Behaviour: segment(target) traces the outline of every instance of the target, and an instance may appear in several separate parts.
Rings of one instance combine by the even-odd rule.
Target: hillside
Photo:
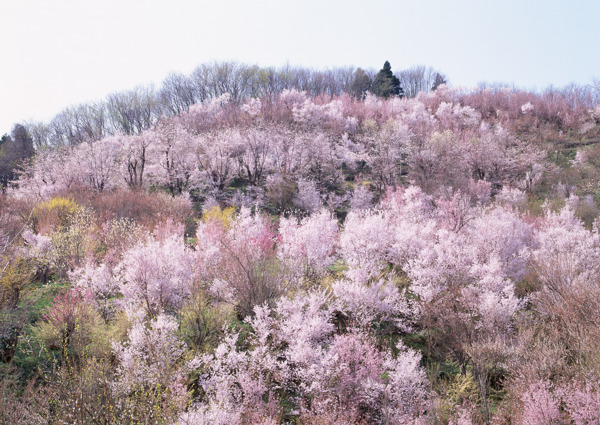
[[[23,163],[12,162],[0,202],[0,423],[297,424],[592,424],[600,419],[600,239],[597,223],[600,188],[600,107],[588,92],[576,89],[538,93],[506,88],[454,89],[444,84],[410,98],[344,92],[314,95],[287,89],[255,97],[221,94],[144,121],[143,109],[123,109],[120,130],[69,138],[39,138],[30,125],[2,146],[30,138],[36,154]]]

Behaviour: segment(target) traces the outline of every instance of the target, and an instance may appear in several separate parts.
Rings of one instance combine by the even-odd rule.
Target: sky
[[[588,0],[252,0],[2,0],[0,6],[0,135],[9,132],[15,122],[48,120],[69,105],[102,100],[110,93],[152,83],[157,86],[171,72],[189,73],[201,63],[230,60],[262,66],[280,66],[286,64],[322,69],[345,66],[379,69],[387,59],[396,71],[416,65],[430,66],[444,73],[452,86],[473,87],[482,82],[500,82],[529,89],[543,89],[550,85],[587,84],[600,77],[600,0]]]

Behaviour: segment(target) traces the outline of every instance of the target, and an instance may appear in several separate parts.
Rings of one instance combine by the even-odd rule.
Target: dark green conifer
[[[399,80],[392,72],[390,63],[386,61],[383,67],[374,78],[372,86],[372,92],[376,95],[381,97],[388,98],[391,96],[396,96],[403,97],[403,90]]]

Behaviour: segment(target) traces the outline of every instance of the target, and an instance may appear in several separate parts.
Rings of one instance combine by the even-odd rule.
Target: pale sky
[[[149,0],[0,0],[0,134],[10,131],[13,123],[31,120],[48,120],[69,105],[104,99],[107,94],[151,82],[157,86],[170,71],[190,73],[200,63],[231,60],[264,66],[296,65],[321,69],[340,66],[356,66],[379,69],[387,59],[396,71],[415,65],[430,66],[445,73],[453,86],[471,87],[482,81],[507,83],[526,88],[543,89],[549,85],[562,86],[570,83],[587,84],[600,77],[600,0],[420,0],[223,0],[217,1]]]

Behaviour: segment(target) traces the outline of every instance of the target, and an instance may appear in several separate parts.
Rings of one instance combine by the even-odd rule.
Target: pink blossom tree
[[[559,401],[551,391],[551,387],[548,382],[535,382],[526,390],[521,399],[523,404],[521,419],[523,425],[539,425],[546,424],[550,425],[563,423],[559,407]]]
[[[272,157],[272,146],[277,136],[277,129],[273,127],[262,128],[250,127],[241,132],[243,151],[239,157],[240,167],[243,171],[239,172],[244,175],[252,185],[259,185],[267,172],[270,172],[274,166],[274,160]]]
[[[133,135],[122,138],[123,152],[121,163],[121,174],[127,185],[131,188],[140,188],[144,187],[144,178],[150,165],[150,161],[158,159],[152,149],[152,145],[156,140],[152,132],[147,132],[142,135]]]
[[[575,425],[584,425],[597,423],[600,419],[600,385],[596,379],[591,378],[582,382],[573,382],[559,388],[557,392],[566,406],[565,410],[569,413],[570,417]]]
[[[88,262],[86,265],[70,273],[70,279],[74,282],[74,286],[92,295],[100,313],[105,320],[108,320],[111,315],[113,308],[113,299],[119,292],[119,287],[117,279],[115,278],[111,269],[105,263],[98,266]]]
[[[148,153],[151,157],[147,171],[148,181],[155,184],[168,188],[173,195],[180,194],[192,187],[195,181],[197,166],[197,160],[194,155],[195,140],[175,119],[162,120],[155,129],[146,131],[143,135],[144,139],[138,139],[139,144],[135,148],[141,165],[141,155],[146,153],[144,146],[149,149]],[[150,139],[146,145],[146,138]]]
[[[118,170],[122,147],[121,140],[118,138],[106,138],[93,142],[84,142],[74,147],[70,155],[70,160],[67,168],[63,172],[73,174],[83,185],[88,186],[92,189],[100,192],[105,189],[109,190],[115,187],[121,183],[118,177]]]
[[[369,190],[367,186],[361,184],[357,184],[354,189],[350,201],[350,210],[362,210],[371,208],[373,205],[373,194]]]
[[[39,153],[33,160],[33,164],[25,167],[20,177],[18,190],[13,190],[15,196],[25,197],[29,197],[46,200],[57,193],[76,186],[78,179],[78,174],[65,171],[69,169],[70,159],[68,148],[60,150],[50,150]]]
[[[371,276],[377,276],[388,261],[389,255],[388,251],[393,237],[392,233],[388,231],[389,222],[387,217],[382,211],[368,210],[366,211],[351,211],[346,218],[343,230],[340,236],[340,252],[342,257],[347,263],[350,268],[361,272]]]
[[[117,370],[117,380],[113,386],[113,390],[117,396],[124,396],[141,389],[161,387],[169,390],[169,396],[184,398],[180,404],[184,405],[187,400],[188,395],[183,386],[182,375],[185,371],[182,367],[182,360],[186,346],[177,337],[177,323],[171,316],[160,314],[147,324],[139,318],[134,319],[134,323],[128,333],[128,342],[124,344],[119,342],[113,342],[112,349],[118,363]]]
[[[332,265],[336,258],[335,253],[338,242],[338,226],[337,221],[327,210],[321,210],[304,219],[298,224],[295,218],[281,218],[279,226],[279,240],[277,245],[278,257],[303,277],[317,277],[323,275],[327,268]]]
[[[222,190],[233,177],[236,167],[246,148],[246,141],[238,131],[234,129],[226,129],[221,131],[201,134],[195,137],[195,151],[200,173],[204,182],[217,189]],[[255,179],[259,168],[261,167],[260,161],[252,164]],[[260,156],[254,159],[261,161],[261,156],[260,148],[255,146],[256,150],[255,153]],[[254,140],[257,144],[262,142]]]
[[[237,217],[221,219],[217,216],[207,217],[197,228],[196,262],[201,280],[208,282],[212,295],[224,302],[235,305],[241,318],[253,313],[253,307],[268,301],[271,302],[285,290],[288,284],[284,276],[285,271],[277,266],[276,257],[276,245],[277,237],[270,224],[261,214],[252,214],[249,209],[242,207]]]
[[[181,307],[186,297],[190,294],[194,279],[193,254],[180,237],[175,235],[163,240],[158,240],[151,236],[140,242],[123,254],[123,259],[117,266],[115,272],[119,280],[119,289],[123,296],[123,302],[126,310],[131,314],[140,308],[147,316],[154,317],[160,314],[175,311]]]
[[[293,202],[295,207],[303,214],[309,215],[316,212],[322,208],[322,202],[321,195],[314,182],[309,180],[300,179],[297,183],[298,191],[295,195]]]
[[[278,417],[282,408],[278,394],[287,394],[287,400],[295,403],[295,415],[308,419],[317,415],[335,420],[356,420],[365,419],[385,421],[420,417],[427,405],[428,393],[423,372],[419,364],[421,356],[399,344],[397,357],[378,349],[368,335],[358,332],[337,335],[332,321],[333,311],[327,306],[328,298],[321,293],[313,292],[294,299],[282,298],[273,309],[257,306],[254,317],[248,321],[253,331],[245,337],[251,342],[251,349],[242,352],[237,345],[239,335],[229,335],[212,356],[204,356],[201,360],[207,372],[200,380],[207,392],[204,407],[198,406],[199,418],[232,418],[233,422],[251,418]]]
[[[407,331],[411,329],[411,324],[418,318],[418,312],[410,305],[404,292],[399,290],[397,286],[391,280],[381,279],[369,281],[359,276],[355,275],[348,279],[338,280],[331,286],[336,299],[335,305],[337,309],[347,317],[351,325],[363,329],[368,329],[374,324],[390,324],[402,331]]]

